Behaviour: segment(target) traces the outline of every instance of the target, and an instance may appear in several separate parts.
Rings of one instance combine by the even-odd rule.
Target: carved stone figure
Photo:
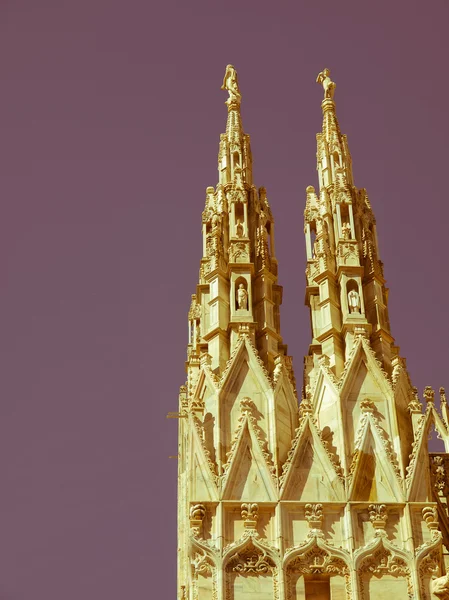
[[[349,309],[351,313],[360,313],[360,308],[361,306],[359,293],[355,290],[351,290],[348,294],[348,301]]]
[[[237,292],[237,297],[238,309],[245,310],[249,309],[248,308],[248,293],[246,289],[245,288],[243,283],[240,283]]]
[[[244,233],[244,227],[240,219],[237,220],[236,229],[236,234],[238,238],[243,237]]]
[[[342,228],[342,234],[344,239],[346,240],[351,239],[351,225],[348,223],[343,223]]]
[[[229,97],[226,103],[229,104],[233,102],[240,104],[241,100],[241,96],[238,83],[237,73],[233,65],[227,65],[222,87],[220,88],[228,91]]]
[[[334,95],[336,84],[330,78],[330,73],[329,69],[325,68],[322,72],[319,73],[317,77],[316,82],[322,84],[324,89],[324,98],[332,99]]]
[[[449,574],[447,574],[442,577],[437,578],[432,581],[431,589],[434,596],[442,600],[449,600]]]

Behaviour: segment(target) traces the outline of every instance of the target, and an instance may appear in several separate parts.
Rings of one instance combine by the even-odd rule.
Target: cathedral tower
[[[404,362],[391,334],[388,313],[388,296],[379,255],[375,218],[365,190],[354,187],[349,146],[339,127],[333,98],[335,87],[326,69],[317,77],[324,89],[322,132],[317,137],[318,192],[308,186],[305,213],[307,303],[311,312],[312,340],[305,361],[301,400],[299,404],[292,364],[279,330],[282,289],[277,282],[273,216],[265,189],[253,185],[250,139],[243,131],[240,111],[241,97],[235,68],[228,64],[222,88],[228,92],[226,132],[220,136],[218,162],[219,180],[216,188],[208,187],[202,219],[203,250],[198,283],[190,306],[186,385],[181,387],[179,401],[178,554],[178,599],[183,600],[380,600],[393,591],[399,599],[449,598],[449,581],[445,574],[444,546],[449,544],[447,507],[449,454],[428,454],[428,437],[434,427],[449,451],[449,415],[444,390],[440,389],[440,411],[436,409],[433,389],[424,390],[425,408],[411,384]]]

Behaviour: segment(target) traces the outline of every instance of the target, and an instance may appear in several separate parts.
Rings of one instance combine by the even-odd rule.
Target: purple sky
[[[328,66],[337,85],[336,100],[341,129],[348,135],[357,186],[366,187],[377,218],[381,253],[390,290],[390,321],[415,385],[449,386],[448,275],[448,116],[449,78],[447,72],[449,7],[447,0],[374,2],[322,0],[305,2],[182,0],[155,3],[150,0],[3,0],[0,4],[0,73],[1,289],[0,542],[0,600],[174,600],[176,592],[176,466],[176,422],[164,419],[167,411],[176,410],[179,385],[183,383],[189,300],[197,281],[201,247],[201,217],[207,185],[216,185],[218,140],[226,121],[225,93],[219,90],[227,62],[236,65],[243,97],[243,123],[252,140],[256,186],[266,186],[275,218],[280,281],[284,286],[283,331],[299,377],[310,337],[308,314],[303,305],[305,256],[302,218],[306,185],[316,185],[315,136],[321,126],[321,90],[315,83],[316,73]]]

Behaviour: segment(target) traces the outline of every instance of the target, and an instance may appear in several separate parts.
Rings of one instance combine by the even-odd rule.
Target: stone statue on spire
[[[238,83],[237,73],[233,65],[227,65],[222,87],[220,88],[228,91],[229,97],[226,103],[228,106],[232,103],[240,104],[241,100],[241,96],[239,88]]]
[[[330,73],[329,69],[325,68],[322,72],[319,73],[317,77],[316,82],[323,85],[324,91],[324,99],[333,99],[334,94],[336,86],[335,82],[330,79]]]

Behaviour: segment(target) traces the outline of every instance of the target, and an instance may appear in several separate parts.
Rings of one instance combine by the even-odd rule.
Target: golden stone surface
[[[388,296],[379,255],[375,219],[366,191],[354,186],[348,141],[340,132],[334,100],[335,85],[327,68],[316,79],[324,88],[322,132],[317,135],[318,191],[307,186],[304,219],[306,250],[306,302],[311,312],[312,340],[304,364],[303,382],[299,400],[292,363],[281,336],[279,313],[283,289],[278,285],[273,216],[265,189],[253,185],[250,139],[243,131],[240,113],[241,95],[235,68],[228,64],[222,88],[228,92],[226,132],[220,136],[217,186],[206,188],[206,202],[202,217],[203,249],[199,281],[190,305],[187,380],[179,395],[178,559],[178,598],[188,600],[310,600],[383,599],[395,594],[396,600],[449,598],[449,583],[443,558],[444,544],[449,545],[447,509],[449,454],[429,454],[428,435],[434,426],[449,452],[448,408],[444,390],[440,390],[441,410],[436,409],[432,387],[426,388],[424,407],[391,335],[388,311]]]

